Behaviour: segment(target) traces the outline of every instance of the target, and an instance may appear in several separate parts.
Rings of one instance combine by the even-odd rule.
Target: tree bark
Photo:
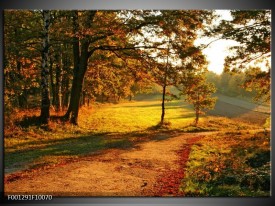
[[[56,105],[56,84],[54,82],[53,64],[53,62],[56,60],[54,60],[51,58],[50,57],[49,70],[50,84],[50,88],[52,101],[52,105]]]
[[[74,93],[72,97],[71,95],[71,115],[70,122],[73,124],[77,125],[78,123],[78,116],[80,103],[80,99],[82,91],[84,78],[87,69],[88,53],[88,47],[89,45],[87,41],[86,45],[85,47],[85,42],[82,48],[79,67],[78,66],[78,71],[76,75],[74,75],[74,80],[72,80],[76,83],[72,86],[75,86],[75,88],[71,90],[75,92]]]
[[[85,106],[86,104],[86,91],[83,91],[82,94],[82,104],[80,105]]]
[[[78,123],[78,117],[81,93],[82,92],[84,77],[87,70],[89,56],[93,54],[89,52],[89,47],[90,43],[87,36],[84,37],[80,40],[77,34],[79,30],[78,14],[76,10],[73,14],[73,28],[75,36],[73,37],[74,41],[73,45],[74,63],[74,67],[73,82],[72,86],[71,93],[70,103],[67,111],[65,115],[64,114],[65,119],[70,119],[70,123],[77,125]],[[88,11],[87,16],[85,23],[86,28],[90,28],[93,19],[96,13],[96,11]]]
[[[70,80],[69,75],[70,77],[69,70],[69,66],[70,64],[68,55],[64,52],[62,56],[62,77],[61,81],[62,85],[61,84],[62,102],[62,110],[68,107],[69,101],[70,92],[69,89]],[[67,44],[64,44],[64,51],[66,51],[69,49]]]
[[[162,97],[162,111],[160,124],[163,125],[164,121],[165,111],[165,97],[166,89],[166,85],[163,86]]]
[[[61,84],[62,80],[62,48],[60,51],[60,56],[56,58],[57,62],[58,62],[56,66],[56,103],[55,105],[56,111],[60,111],[60,110],[62,106],[61,102],[62,102]]]
[[[27,102],[28,96],[27,89],[24,88],[22,92],[18,97],[18,104],[20,108],[24,108],[28,107],[28,100]]]
[[[50,116],[50,102],[49,83],[49,65],[48,60],[49,62],[49,36],[50,16],[50,11],[48,10],[43,10],[43,18],[44,22],[43,39],[42,59],[41,81],[41,107],[40,120],[42,124],[48,124]]]
[[[64,117],[66,120],[70,119],[72,110],[72,107],[74,103],[74,98],[73,98],[75,94],[77,79],[80,79],[78,78],[79,72],[79,66],[80,54],[79,47],[80,49],[79,40],[79,36],[78,38],[77,33],[79,30],[78,15],[77,11],[72,11],[73,29],[74,34],[73,41],[73,48],[74,66],[73,75],[73,79],[70,97],[71,97],[70,100],[68,108],[66,113],[64,116]]]
[[[18,106],[21,108],[26,108],[27,106],[27,101],[28,95],[26,87],[26,84],[23,89],[21,90],[23,90],[18,96]],[[21,81],[23,78],[23,76],[21,74],[21,68],[22,64],[21,63],[18,59],[19,53],[18,55],[19,51],[17,54],[16,69],[17,67],[18,77]]]
[[[164,79],[162,87],[163,88],[162,95],[162,109],[161,120],[160,124],[163,125],[164,121],[165,113],[165,98],[167,83],[167,78],[169,59],[169,54],[170,50],[169,52],[170,47],[169,49],[170,43],[170,38],[169,38],[167,50],[166,63],[164,77]]]
[[[73,83],[71,91],[71,95],[69,107],[67,113],[65,114],[65,118],[70,119],[70,123],[77,125],[78,116],[79,110],[80,100],[83,84],[84,77],[87,69],[87,62],[89,57],[88,54],[88,46],[89,46],[88,42],[83,42],[81,50],[81,55],[80,57],[75,59],[79,59],[79,64],[75,66],[73,79]]]
[[[195,126],[197,126],[199,119],[200,110],[199,95],[201,94],[197,93],[197,98],[196,111]]]
[[[62,87],[62,91],[63,95],[62,100],[62,110],[68,107],[70,94],[69,87],[69,78],[67,74],[64,74],[63,79],[65,79],[61,82],[63,82]]]

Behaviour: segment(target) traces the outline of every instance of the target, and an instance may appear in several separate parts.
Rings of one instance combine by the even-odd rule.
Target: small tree
[[[186,96],[186,101],[190,103],[191,104],[193,104],[196,116],[194,123],[197,126],[199,119],[200,115],[205,114],[206,111],[213,108],[216,102],[216,98],[211,96],[216,90],[214,84],[207,82],[206,81],[204,76],[196,75],[193,76],[188,78],[188,81],[185,82],[182,93]]]

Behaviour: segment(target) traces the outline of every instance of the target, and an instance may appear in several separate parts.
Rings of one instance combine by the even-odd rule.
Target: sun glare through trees
[[[271,161],[270,156],[271,109],[270,105],[271,63],[271,10],[229,10],[223,11],[205,10],[52,10],[4,10],[4,132],[5,194],[50,194],[54,196],[194,196],[270,196]]]

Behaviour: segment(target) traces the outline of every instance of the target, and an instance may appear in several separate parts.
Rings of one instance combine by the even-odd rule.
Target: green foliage
[[[227,96],[234,97],[243,97],[247,99],[249,99],[256,94],[255,89],[251,88],[250,90],[244,88],[247,77],[245,72],[233,73],[235,74],[231,73],[224,72],[219,75],[209,71],[206,74],[207,83],[208,82],[210,82],[214,84],[217,89],[217,93],[223,94]]]
[[[270,102],[270,91],[271,93],[270,83],[271,79],[270,74],[270,69],[267,71],[260,70],[262,69],[258,67],[250,67],[243,71],[239,71],[238,73],[230,72],[224,72],[219,75],[212,72],[207,72],[206,75],[207,81],[213,83],[217,89],[217,93],[223,94],[230,97],[236,97],[245,99],[256,102],[259,104],[264,104],[262,103],[269,104]]]

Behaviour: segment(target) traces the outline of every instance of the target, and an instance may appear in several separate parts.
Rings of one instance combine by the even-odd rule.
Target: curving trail
[[[188,133],[173,137],[163,135],[156,139],[141,143],[130,149],[110,149],[96,155],[93,155],[50,167],[7,175],[5,178],[5,190],[6,194],[10,194],[14,192],[29,194],[51,194],[54,196],[179,196],[183,195],[178,192],[178,187],[184,176],[184,169],[187,162],[192,145],[205,136],[214,132],[205,132],[203,133]]]
[[[189,155],[191,151],[191,147],[204,136],[199,136],[190,137],[183,146],[177,153],[179,156],[177,163],[180,167],[175,170],[171,170],[166,172],[157,180],[157,184],[155,184],[154,192],[154,196],[174,196],[172,197],[179,196],[184,196],[184,193],[180,192],[178,189],[180,186],[181,182],[184,178],[185,177],[186,165],[189,159]]]

